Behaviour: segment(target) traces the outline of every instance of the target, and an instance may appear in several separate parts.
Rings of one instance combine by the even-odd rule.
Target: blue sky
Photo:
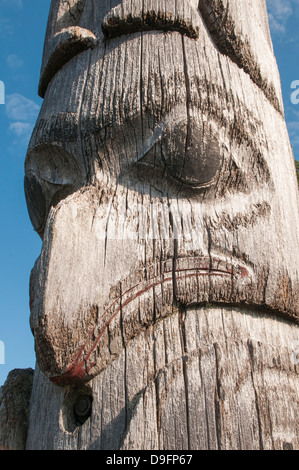
[[[32,228],[27,213],[23,188],[24,159],[29,138],[42,102],[37,93],[44,38],[49,8],[51,0],[0,0],[0,79],[5,85],[5,105],[0,105],[0,199],[1,221],[0,241],[1,253],[0,276],[0,386],[4,383],[9,371],[15,368],[35,367],[34,343],[29,326],[29,277],[31,269],[41,250],[41,241]],[[291,84],[299,78],[298,58],[299,54],[299,0],[268,0],[269,18],[275,52],[280,70],[286,117],[295,157],[299,161],[299,104],[293,104],[291,98],[292,91]],[[2,344],[5,350],[4,365],[1,356]]]

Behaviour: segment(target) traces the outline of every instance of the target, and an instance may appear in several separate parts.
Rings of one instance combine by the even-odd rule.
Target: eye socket
[[[177,122],[170,128],[160,135],[159,140],[151,147],[147,153],[138,160],[138,165],[144,165],[149,169],[155,169],[156,173],[163,170],[163,176],[169,176],[186,187],[195,188],[207,187],[214,183],[216,177],[221,167],[222,159],[219,141],[219,136],[213,127],[207,123],[199,124],[197,120],[190,117],[188,122],[185,121]]]
[[[46,210],[47,206],[45,193],[41,184],[37,177],[33,174],[25,174],[24,185],[25,195],[29,216],[32,224],[34,228],[40,235],[43,231],[45,223],[46,215]]]
[[[25,172],[31,171],[41,179],[53,184],[60,185],[72,184],[73,182],[82,178],[82,174],[75,158],[70,153],[60,146],[52,144],[41,144],[29,151],[26,157],[25,166]]]
[[[29,216],[32,224],[35,230],[42,238],[50,207],[56,205],[63,199],[74,192],[76,188],[82,183],[83,177],[75,160],[72,155],[57,145],[44,144],[36,147],[27,154],[25,165],[25,174],[24,185],[25,195]]]
[[[199,126],[196,120],[190,119],[188,131],[186,125],[179,124],[175,126],[174,131],[177,145],[174,147],[173,137],[168,135],[162,143],[162,153],[168,157],[164,159],[166,167],[171,176],[187,186],[196,187],[204,186],[213,182],[220,167],[221,161],[219,144],[216,136],[210,127],[206,124]]]
[[[30,219],[35,231],[43,238],[43,235],[47,219],[50,208],[56,206],[60,201],[64,199],[75,191],[75,187],[71,184],[63,185],[58,185],[52,184],[40,178],[35,174],[31,172],[29,172],[25,175],[24,182],[25,197]]]

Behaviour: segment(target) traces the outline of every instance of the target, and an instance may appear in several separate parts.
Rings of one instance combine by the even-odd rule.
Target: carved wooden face
[[[29,212],[34,227],[43,238],[43,249],[31,274],[31,323],[35,338],[38,363],[53,382],[61,385],[92,378],[108,365],[138,332],[166,316],[195,304],[249,304],[295,318],[298,314],[298,256],[299,217],[295,170],[283,113],[279,78],[268,27],[265,1],[192,0],[181,2],[170,0],[100,1],[52,1],[39,89],[44,102],[30,143],[26,160],[25,189]]]

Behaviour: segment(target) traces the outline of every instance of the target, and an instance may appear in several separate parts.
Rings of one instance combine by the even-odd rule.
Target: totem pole
[[[299,449],[298,395],[298,364],[293,352],[299,337],[299,206],[295,166],[284,117],[279,75],[270,37],[265,0],[52,0],[44,50],[39,93],[45,99],[28,148],[25,166],[25,191],[31,223],[43,239],[41,254],[32,270],[30,282],[31,328],[34,336],[37,361],[31,397],[26,449],[162,449]]]

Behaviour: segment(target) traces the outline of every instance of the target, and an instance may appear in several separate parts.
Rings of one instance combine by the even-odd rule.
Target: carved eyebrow
[[[122,6],[113,8],[105,17],[102,23],[102,27],[103,33],[106,39],[110,39],[119,36],[140,31],[160,30],[165,31],[177,31],[191,38],[196,39],[199,37],[199,28],[194,26],[191,20],[185,19],[180,15],[175,16],[169,13],[149,11],[124,15],[124,11]],[[98,40],[94,33],[87,29],[76,26],[71,26],[57,32],[52,38],[48,40],[47,49],[47,53],[44,57],[42,67],[38,93],[40,97],[44,98],[48,85],[57,72],[69,61],[79,53],[90,48],[92,49],[97,46]]]
[[[104,18],[102,24],[102,30],[106,39],[111,39],[120,36],[137,32],[158,30],[166,32],[167,31],[176,31],[193,39],[198,39],[199,35],[199,26],[194,26],[192,20],[183,18],[183,16],[179,14],[175,16],[171,13],[166,13],[159,10],[146,10],[134,13],[129,12],[125,15],[124,9],[119,6],[112,9]]]
[[[251,77],[253,81],[264,93],[266,97],[280,114],[283,114],[279,100],[273,84],[268,82],[262,75],[258,62],[252,50],[248,39],[241,34],[236,25],[232,17],[228,12],[221,0],[213,1],[213,6],[211,0],[199,0],[198,8],[215,44],[220,52],[228,57],[240,68]]]
[[[54,76],[60,69],[65,64],[82,51],[95,48],[98,43],[97,37],[89,30],[77,26],[73,26],[64,29],[57,33],[49,40],[47,54],[44,58],[42,67],[38,93],[41,98],[44,98],[47,87]]]
[[[280,103],[273,85],[263,78],[255,56],[251,49],[249,41],[238,32],[235,22],[229,14],[220,0],[216,0],[213,6],[208,0],[199,0],[198,8],[215,44],[221,53],[227,56],[250,76],[253,81],[264,93],[266,97],[280,114],[283,114]],[[158,11],[149,10],[138,13],[125,13],[122,5],[112,9],[104,18],[102,24],[103,35],[108,39],[136,32],[156,30],[165,31],[176,31],[193,39],[199,39],[199,27],[193,25],[192,20],[183,18],[181,14],[175,15]],[[55,34],[49,41],[47,55],[43,61],[38,93],[40,97],[44,98],[46,90],[51,80],[61,67],[82,51],[95,48],[98,43],[97,37],[89,30],[75,25],[64,29]]]

